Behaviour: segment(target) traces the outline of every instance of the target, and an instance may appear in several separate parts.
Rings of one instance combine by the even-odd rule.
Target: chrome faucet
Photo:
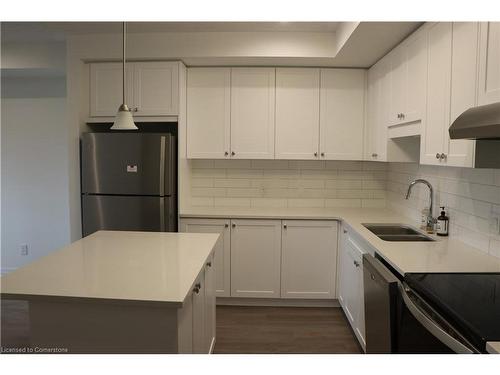
[[[410,196],[413,186],[417,184],[417,183],[421,183],[425,185],[429,188],[429,192],[430,204],[429,211],[428,213],[426,222],[427,228],[426,228],[428,232],[433,232],[434,230],[434,225],[436,221],[433,217],[433,188],[432,186],[427,180],[423,179],[417,179],[413,181],[412,181],[409,186],[407,191],[406,198],[408,200]]]

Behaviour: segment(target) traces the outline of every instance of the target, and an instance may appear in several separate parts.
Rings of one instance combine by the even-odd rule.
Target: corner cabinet
[[[424,25],[388,54],[391,61],[390,82],[390,102],[387,122],[388,126],[420,121],[424,118],[425,108],[427,65],[427,36]]]
[[[126,97],[126,103],[131,109],[134,116],[169,116],[178,115],[179,111],[179,62],[174,62],[127,62],[126,79],[127,88]],[[114,117],[119,107],[122,103],[122,87],[123,83],[121,63],[90,63],[90,117]]]
[[[331,160],[363,160],[363,141],[365,118],[364,114],[366,85],[366,71],[362,69],[321,69],[320,107],[319,144],[320,159]]]
[[[387,122],[388,116],[390,80],[389,81],[390,61],[387,56],[380,60],[368,71],[367,106],[367,125],[365,135],[365,160],[378,161],[387,161],[387,149],[388,135]]]
[[[286,159],[319,160],[319,122],[320,100],[320,69],[300,68],[277,68],[276,73],[276,159]]]
[[[336,299],[336,291],[337,235],[337,221],[290,220],[282,220],[281,285],[281,298],[327,299]]]

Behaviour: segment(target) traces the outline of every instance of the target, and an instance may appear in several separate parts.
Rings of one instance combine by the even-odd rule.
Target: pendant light
[[[126,89],[126,73],[125,64],[126,42],[126,22],[123,22],[123,57],[122,61],[123,73],[123,100],[117,112],[113,126],[110,128],[113,130],[136,130],[138,129],[133,120],[133,118],[130,110],[125,103]]]

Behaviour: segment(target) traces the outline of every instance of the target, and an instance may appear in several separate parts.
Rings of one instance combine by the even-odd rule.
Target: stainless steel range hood
[[[452,124],[449,129],[450,139],[476,139],[475,150],[474,167],[479,168],[500,168],[500,103],[495,103],[471,108],[462,113]]]

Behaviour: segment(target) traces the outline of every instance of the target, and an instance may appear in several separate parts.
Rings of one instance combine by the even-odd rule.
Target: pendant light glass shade
[[[123,58],[122,62],[123,76],[123,101],[119,108],[115,118],[114,125],[110,128],[113,130],[136,130],[138,129],[133,120],[133,118],[129,108],[125,103],[126,81],[125,61],[126,39],[126,24],[127,23],[123,22]]]
[[[115,118],[114,125],[110,128],[113,130],[136,130],[138,129],[133,120],[133,117],[129,109],[126,104],[122,104],[119,109]]]

